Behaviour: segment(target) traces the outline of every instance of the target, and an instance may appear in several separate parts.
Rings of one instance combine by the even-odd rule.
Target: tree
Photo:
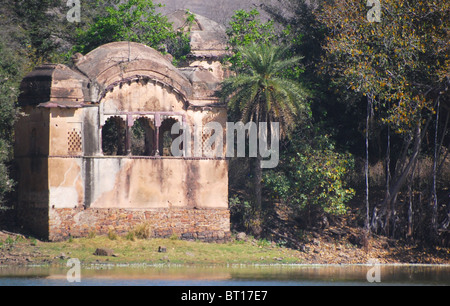
[[[237,49],[242,53],[243,69],[235,76],[231,77],[223,82],[220,94],[223,100],[227,101],[230,109],[241,113],[241,120],[245,123],[252,121],[256,123],[265,122],[270,126],[270,122],[280,122],[280,135],[285,138],[297,124],[308,115],[308,106],[306,102],[306,93],[299,84],[284,77],[283,74],[287,68],[298,64],[300,57],[285,58],[288,48],[265,44],[251,44]],[[261,157],[259,153],[255,165],[255,211],[260,215],[262,199],[261,195],[262,187],[261,182],[262,178]]]
[[[324,72],[333,76],[335,83],[364,97],[368,107],[368,115],[372,113],[402,139],[402,147],[392,164],[395,165],[385,199],[376,208],[372,217],[372,228],[379,224],[389,234],[389,221],[394,213],[395,206],[399,192],[404,185],[416,162],[424,139],[439,103],[449,105],[449,50],[448,37],[450,4],[445,2],[414,0],[382,0],[381,22],[369,22],[367,18],[368,8],[365,1],[350,1],[345,0],[328,3],[317,14],[320,21],[327,27],[328,35],[325,47],[326,53],[322,67]]]
[[[16,119],[16,111],[15,106],[19,92],[19,85],[25,66],[25,61],[12,50],[6,46],[3,42],[0,42],[0,207],[3,202],[6,194],[11,191],[15,182],[11,179],[8,164],[12,158],[13,127]]]
[[[86,29],[77,31],[76,44],[74,48],[74,52],[87,53],[104,44],[117,41],[131,41],[145,44],[161,52],[168,52],[179,58],[190,52],[189,37],[187,33],[174,31],[171,24],[166,17],[156,12],[157,8],[163,6],[160,4],[154,4],[152,0],[130,0],[115,6],[109,6],[105,7],[105,14],[97,16],[92,24]]]
[[[53,60],[57,55],[57,51],[61,44],[56,41],[54,34],[60,27],[62,20],[58,18],[56,13],[61,6],[61,1],[55,0],[44,0],[40,1],[34,0],[26,0],[12,1],[6,0],[5,7],[11,15],[7,16],[10,22],[18,28],[23,29],[25,36],[21,42],[27,46],[26,50],[33,65],[38,65]]]
[[[257,9],[254,9],[249,11],[243,10],[238,10],[231,18],[227,31],[229,47],[233,54],[227,59],[232,65],[232,69],[237,70],[242,68],[242,55],[239,49],[240,47],[247,46],[251,44],[265,44],[274,43],[279,41],[279,36],[275,30],[273,21],[263,22],[259,19],[260,13]]]

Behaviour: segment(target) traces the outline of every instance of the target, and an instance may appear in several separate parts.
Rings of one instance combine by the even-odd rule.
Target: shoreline
[[[179,265],[188,266],[196,265],[203,266],[271,266],[346,266],[350,265],[359,266],[369,265],[374,262],[382,266],[420,265],[431,266],[450,266],[450,248],[437,247],[428,249],[403,244],[389,245],[384,238],[371,239],[371,246],[368,250],[341,240],[331,240],[326,237],[319,237],[304,243],[301,249],[293,249],[265,240],[259,240],[249,237],[245,240],[239,240],[234,237],[228,242],[222,243],[210,243],[167,238],[138,239],[131,241],[123,237],[112,237],[103,236],[88,238],[77,238],[61,242],[44,242],[18,235],[14,237],[0,234],[0,267],[7,266],[16,266],[40,267],[66,265],[70,258],[79,259],[82,266],[90,266],[94,265],[122,267],[143,266],[175,266]],[[107,256],[96,255],[97,249],[103,249],[110,252]]]
[[[97,270],[95,269],[102,270],[112,268],[130,268],[135,269],[158,268],[170,269],[181,268],[201,268],[205,269],[210,268],[259,268],[268,268],[272,267],[289,268],[322,268],[369,267],[373,267],[373,264],[366,263],[344,264],[303,263],[270,263],[266,264],[254,263],[240,263],[227,264],[221,263],[217,264],[199,263],[179,263],[175,264],[169,263],[105,263],[81,263],[81,269]],[[63,268],[67,268],[66,264],[51,264],[42,263],[38,264],[14,264],[10,265],[4,264],[0,265],[0,273],[1,269],[16,268],[32,269],[33,268],[52,268],[56,269]],[[380,263],[376,266],[385,267],[411,267],[450,268],[450,264],[446,263],[439,264],[407,263]]]

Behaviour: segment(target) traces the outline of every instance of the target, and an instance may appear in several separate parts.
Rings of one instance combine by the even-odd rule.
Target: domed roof
[[[53,107],[76,108],[99,102],[107,93],[123,83],[129,83],[134,81],[153,82],[158,83],[162,86],[171,88],[183,101],[186,105],[191,104],[190,100],[207,99],[211,100],[214,96],[214,92],[220,84],[220,79],[207,68],[194,66],[177,69],[165,56],[153,49],[143,44],[130,42],[116,42],[103,45],[85,55],[77,54],[73,57],[74,63],[74,68],[59,64],[49,64],[38,67],[24,78],[21,85],[22,93],[19,98],[19,106],[38,105],[42,107]],[[221,32],[219,24],[207,19],[197,16],[198,31],[192,31],[193,42],[197,34],[202,40],[210,36],[216,40],[206,44],[199,44],[199,48],[193,50],[194,58],[203,57],[216,57],[224,54],[224,46],[220,40],[220,36],[215,34],[218,28]]]
[[[193,92],[192,85],[185,75],[175,67],[161,54],[155,50],[145,45],[131,42],[114,42],[99,47],[84,56],[80,54],[74,55],[74,68],[59,64],[47,64],[36,68],[24,78],[21,84],[21,93],[19,100],[19,106],[36,105],[47,107],[81,107],[86,103],[98,103],[109,88],[123,81],[138,79],[152,80],[166,86],[170,87],[183,98],[186,103]]]
[[[227,54],[227,45],[228,39],[225,26],[222,25],[210,19],[200,15],[194,14],[194,19],[193,24],[189,25],[187,21],[190,14],[187,10],[179,10],[167,15],[169,21],[173,23],[173,28],[176,30],[182,30],[187,31],[190,27],[191,49],[192,55],[196,57],[220,57]]]
[[[152,48],[140,43],[128,42],[113,42],[101,46],[87,54],[76,59],[75,64],[76,68],[87,76],[99,87],[100,91],[104,90],[110,85],[121,80],[138,76],[150,78],[170,86],[183,95],[187,97],[192,93],[191,85],[185,76],[169,61],[161,54]]]

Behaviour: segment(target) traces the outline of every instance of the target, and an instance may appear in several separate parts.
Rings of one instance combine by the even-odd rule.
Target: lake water
[[[96,265],[84,267],[79,272],[80,282],[68,283],[67,275],[71,268],[37,267],[0,267],[0,286],[297,286],[308,285],[312,286],[331,285],[360,285],[429,285],[450,286],[450,265],[375,265],[262,265],[196,266],[156,265],[149,266],[141,265],[118,266]],[[78,274],[71,273],[72,277]]]

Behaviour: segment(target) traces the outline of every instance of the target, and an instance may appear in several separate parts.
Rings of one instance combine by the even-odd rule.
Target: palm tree
[[[225,80],[222,84],[220,95],[223,101],[227,101],[230,110],[241,114],[241,120],[245,123],[252,121],[258,126],[260,122],[266,122],[270,128],[272,122],[279,122],[281,138],[287,137],[298,122],[305,117],[308,109],[306,102],[306,92],[298,83],[283,76],[288,69],[298,65],[301,57],[285,58],[290,48],[264,44],[253,44],[239,49],[244,63],[244,68],[235,75]],[[255,210],[259,214],[261,210],[262,173],[261,162],[261,157],[258,152],[257,162],[255,164]]]

